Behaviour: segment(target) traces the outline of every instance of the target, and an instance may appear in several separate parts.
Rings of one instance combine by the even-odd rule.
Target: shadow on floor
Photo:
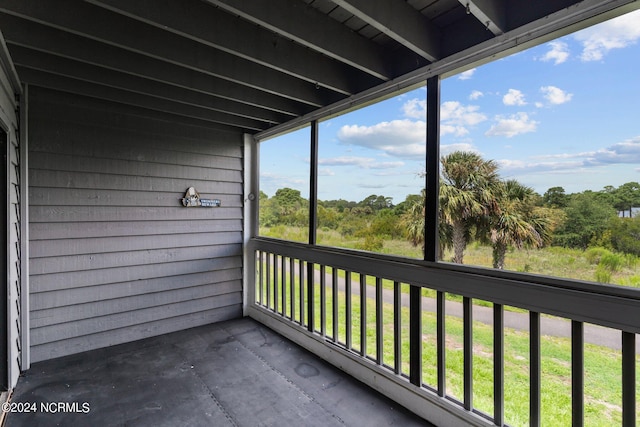
[[[428,424],[403,408],[262,325],[247,318],[202,327],[34,364],[20,379],[11,402],[24,404],[20,409],[33,411],[7,414],[6,427],[33,426],[270,426],[328,426],[337,425],[360,426],[423,426]]]

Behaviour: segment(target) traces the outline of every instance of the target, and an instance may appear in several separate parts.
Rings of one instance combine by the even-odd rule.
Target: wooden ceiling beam
[[[394,64],[388,59],[394,57],[392,52],[361,36],[328,16],[298,0],[204,0],[244,19],[250,21],[293,41],[365,72],[379,79],[388,80],[396,76]]]
[[[404,0],[381,0],[377,1],[365,0],[330,0],[370,25],[376,28],[399,43],[426,59],[432,62],[440,59],[441,34],[438,28],[422,14],[411,6]]]
[[[149,95],[144,95],[71,78],[24,67],[17,67],[18,71],[24,80],[31,85],[73,94],[110,101],[131,106],[140,107],[146,109],[200,120],[234,127],[250,133],[266,129],[270,126],[262,122],[189,105],[177,103]]]
[[[293,100],[223,79],[175,64],[165,62],[158,59],[143,56],[136,53],[35,23],[13,16],[0,13],[0,26],[9,46],[20,46],[35,50],[121,72],[181,87],[249,105],[268,109],[291,116],[298,116],[313,110],[315,106]]]
[[[178,65],[270,93],[282,96],[317,107],[343,97],[344,95],[271,69],[179,36],[102,9],[81,1],[73,0],[58,0],[54,2],[43,2],[32,0],[4,0],[0,6],[0,11],[51,27],[152,58]]]
[[[505,33],[507,30],[507,23],[506,0],[458,0],[465,8],[468,14],[475,16],[485,27],[495,35],[499,35]]]
[[[134,2],[127,0],[86,0],[87,2],[161,29],[195,41],[255,63],[346,95],[355,93],[383,81],[360,70],[314,51],[265,29],[199,0],[138,0]]]
[[[136,93],[147,95],[188,105],[195,106],[263,122],[268,125],[281,123],[291,118],[291,116],[225,99],[173,85],[148,79],[141,77],[72,60],[19,46],[12,46],[12,57],[15,65],[25,68],[47,72],[91,83],[99,84]]]

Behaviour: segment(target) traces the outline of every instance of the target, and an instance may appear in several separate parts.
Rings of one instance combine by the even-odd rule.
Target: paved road
[[[584,342],[608,347],[617,350],[621,350],[621,331],[592,324],[584,324]],[[571,337],[571,320],[554,317],[541,316],[541,335],[560,337]],[[525,313],[513,312],[504,310],[504,327],[528,332],[529,328],[529,315]],[[489,325],[493,325],[493,308],[473,305],[473,320]],[[461,318],[463,317],[463,304],[455,301],[446,301],[445,308],[446,314]],[[436,313],[436,299],[423,297],[422,302],[423,311]],[[393,304],[393,291],[383,288],[383,302]],[[358,282],[352,282],[352,295],[360,295],[360,287]],[[372,299],[375,294],[375,287],[368,284],[366,292],[368,297]],[[409,294],[402,294],[402,306],[409,307]],[[345,278],[338,277],[338,287],[342,292],[345,288]],[[636,335],[636,352],[640,354],[640,337]],[[315,275],[316,284],[320,282],[320,272],[316,270]],[[331,286],[331,275],[327,273],[326,278],[327,286]]]

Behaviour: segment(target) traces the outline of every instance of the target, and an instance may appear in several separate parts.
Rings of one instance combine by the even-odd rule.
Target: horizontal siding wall
[[[242,315],[242,161],[243,145],[242,135],[201,127],[121,114],[115,105],[32,87],[30,93],[29,190],[30,216],[30,314],[32,362],[130,341],[236,317]],[[192,185],[203,197],[221,199],[221,208],[183,208],[179,200]]]

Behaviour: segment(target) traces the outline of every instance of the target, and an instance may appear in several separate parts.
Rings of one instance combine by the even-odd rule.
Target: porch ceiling
[[[604,1],[552,0],[298,0],[56,0],[0,0],[0,27],[21,80],[26,83],[128,105],[130,110],[142,115],[163,117],[182,116],[194,123],[227,127],[250,133],[257,133],[362,93],[491,40],[504,44],[507,34],[548,15],[582,4],[608,3]]]

